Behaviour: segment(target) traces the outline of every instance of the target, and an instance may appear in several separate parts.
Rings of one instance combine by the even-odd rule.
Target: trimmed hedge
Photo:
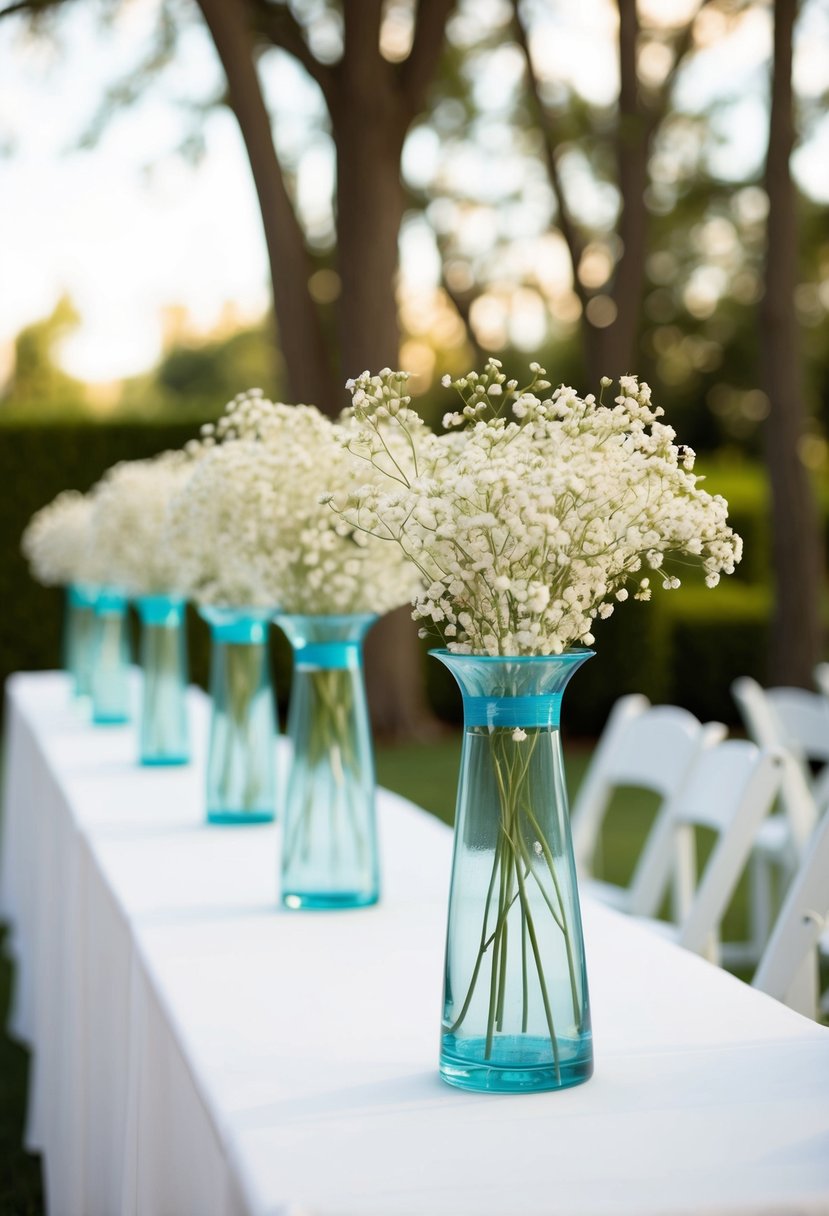
[[[605,622],[596,622],[597,656],[579,672],[565,702],[564,721],[571,734],[597,735],[616,697],[637,690],[653,699],[685,705],[703,719],[716,718],[733,725],[738,719],[728,691],[731,681],[742,673],[765,679],[768,593],[763,585],[768,573],[768,527],[766,498],[760,481],[745,470],[735,479],[733,521],[748,543],[740,579],[725,582],[713,592],[692,585],[670,594],[657,594],[650,604],[631,604]],[[18,548],[22,531],[33,512],[65,488],[88,489],[116,460],[141,458],[181,446],[197,432],[192,424],[78,424],[43,427],[16,425],[0,425],[0,481],[4,490],[0,504],[0,681],[16,669],[46,669],[59,664],[63,596],[60,591],[42,588],[31,579]],[[428,646],[424,643],[424,666],[428,693],[437,714],[451,722],[460,719],[460,698],[450,674],[438,663],[425,657]],[[208,636],[205,624],[190,613],[191,671],[201,683],[207,676]],[[286,703],[290,681],[290,651],[280,632],[274,630],[274,665],[281,704]],[[711,476],[712,486],[729,479],[725,469]],[[731,486],[722,485],[728,498]]]

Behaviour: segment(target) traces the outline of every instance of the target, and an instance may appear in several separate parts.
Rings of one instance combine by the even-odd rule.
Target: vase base
[[[100,713],[93,713],[92,724],[106,726],[127,725],[130,721],[130,716],[126,713]]]
[[[215,825],[223,825],[238,826],[270,823],[275,820],[275,811],[245,811],[209,810],[207,814],[207,823]]]
[[[291,910],[338,910],[374,906],[378,901],[379,896],[377,892],[368,893],[359,891],[345,892],[314,893],[304,892],[282,892],[282,902],[285,907]]]
[[[142,756],[140,759],[140,764],[145,767],[180,766],[189,764],[190,760],[188,755],[181,754],[177,755],[157,756]]]
[[[551,1057],[549,1038],[526,1036],[498,1036],[493,1043],[491,1058],[485,1060],[485,1038],[459,1039],[452,1035],[443,1035],[439,1075],[452,1086],[474,1091],[508,1093],[549,1091],[569,1088],[586,1082],[593,1074],[592,1037],[560,1040],[558,1065]]]

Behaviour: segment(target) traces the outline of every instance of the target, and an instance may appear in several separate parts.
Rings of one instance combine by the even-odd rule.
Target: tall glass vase
[[[97,589],[87,584],[71,584],[66,588],[63,642],[63,665],[72,682],[73,694],[78,697],[90,695],[95,627],[95,604],[97,596]]]
[[[189,761],[189,736],[186,698],[187,680],[186,627],[185,602],[181,597],[161,595],[139,597],[136,604],[141,624],[141,647],[142,689],[139,753],[140,764],[151,766],[182,765]]]
[[[592,1039],[582,933],[559,731],[561,695],[573,672],[594,652],[576,648],[559,656],[514,658],[432,652],[454,674],[463,694],[464,728],[448,921],[440,1072],[448,1083],[472,1090],[514,1092],[559,1089],[582,1083],[593,1073]]]
[[[268,636],[270,611],[252,608],[230,609],[204,606],[200,613],[210,625],[212,637],[210,684],[212,706],[207,769],[207,818],[209,823],[239,825],[269,822],[275,818],[276,796],[276,739],[277,729],[271,675]]]
[[[123,724],[130,720],[130,668],[131,654],[126,597],[119,591],[109,588],[100,588],[96,597],[91,681],[93,723],[105,725]]]
[[[374,766],[363,673],[362,646],[364,636],[375,619],[374,615],[306,616],[278,614],[275,619],[292,644],[294,657],[293,682],[287,729],[294,749],[287,787],[282,846],[282,901],[288,908],[342,908],[372,905],[379,899],[379,867],[377,849]]]

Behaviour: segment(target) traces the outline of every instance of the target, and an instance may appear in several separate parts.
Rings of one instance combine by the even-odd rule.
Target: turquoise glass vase
[[[477,1091],[518,1092],[562,1089],[585,1081],[592,1075],[593,1053],[584,949],[559,729],[562,692],[574,671],[594,652],[575,648],[561,655],[514,658],[456,654],[443,650],[430,652],[449,668],[461,688],[465,713],[447,933],[440,1073],[449,1084]]]
[[[74,695],[80,697],[91,695],[91,684],[94,640],[95,634],[95,604],[97,597],[97,589],[87,584],[72,584],[66,587],[63,644],[63,666],[70,678]]]
[[[164,595],[141,596],[136,603],[141,626],[141,654],[142,684],[139,756],[141,765],[158,766],[187,764],[189,757],[189,738],[186,693],[187,687],[186,616],[184,598]]]
[[[127,723],[130,718],[130,670],[131,654],[126,596],[119,591],[109,588],[100,588],[95,599],[95,613],[91,679],[92,719],[94,724],[113,725]]]
[[[268,636],[270,611],[250,608],[203,607],[200,612],[210,626],[212,638],[210,675],[211,715],[207,769],[207,821],[214,824],[239,825],[271,822],[275,817],[276,799],[276,742],[277,726],[272,685]]]
[[[292,689],[287,730],[293,750],[285,803],[281,868],[282,902],[288,908],[340,909],[375,904],[379,897],[379,871],[375,809],[375,782],[372,746],[363,673],[363,637],[376,618],[372,615],[315,616],[278,614],[275,619],[292,644],[294,661]]]

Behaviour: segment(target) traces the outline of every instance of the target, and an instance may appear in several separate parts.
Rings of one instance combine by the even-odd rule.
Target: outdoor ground
[[[38,1160],[25,1154],[20,1147],[25,1106],[28,1060],[26,1053],[0,1032],[0,1216],[41,1216],[43,1211]],[[377,757],[378,783],[398,792],[451,824],[453,817],[460,752],[460,734],[450,734],[433,743],[380,747]],[[602,845],[603,875],[612,881],[627,882],[653,814],[654,804],[640,793],[624,790],[612,805]],[[569,792],[573,798],[590,757],[590,745],[576,741],[565,745]],[[0,1027],[5,1026],[12,976],[8,963],[0,957]],[[739,891],[725,928],[725,937],[739,937],[743,926],[745,898]]]

